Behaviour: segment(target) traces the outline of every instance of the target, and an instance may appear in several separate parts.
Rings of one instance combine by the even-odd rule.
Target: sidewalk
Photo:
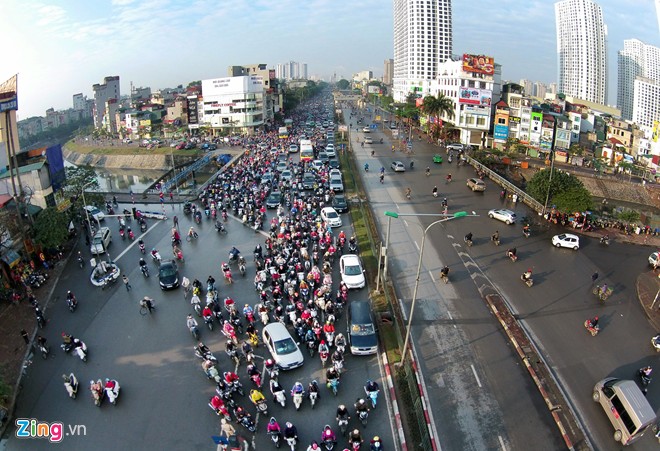
[[[660,292],[660,280],[658,277],[659,272],[651,270],[640,274],[637,279],[636,286],[638,299],[642,307],[650,322],[655,327],[656,331],[660,331],[660,307],[659,309],[660,297],[658,295]],[[654,301],[657,301],[655,306],[653,306]],[[657,295],[658,301],[655,300]]]

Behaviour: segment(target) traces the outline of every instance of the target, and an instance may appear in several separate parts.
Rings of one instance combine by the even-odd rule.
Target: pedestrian
[[[124,284],[125,284],[127,291],[130,291],[131,287],[132,288],[129,282],[129,278],[125,275],[123,275],[122,278]]]
[[[22,329],[20,332],[20,333],[24,340],[27,345],[28,343],[29,345],[30,341],[28,333],[25,329]]]
[[[599,276],[598,272],[594,272],[591,277],[592,281],[592,286],[596,283],[596,279],[597,280]]]
[[[87,247],[91,246],[90,245],[90,241],[89,234],[87,233],[85,233],[85,242]]]
[[[173,224],[176,229],[178,229],[178,218],[179,217],[175,216],[173,218]]]
[[[170,190],[169,195],[170,201],[173,201],[173,192],[171,191]]]

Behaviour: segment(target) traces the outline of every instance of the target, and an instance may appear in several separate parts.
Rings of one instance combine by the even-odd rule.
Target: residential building
[[[105,122],[110,122],[110,119],[103,119],[106,115],[106,105],[109,99],[113,99],[117,102],[120,98],[120,80],[119,76],[110,76],[104,78],[104,82],[101,84],[94,84],[92,88],[94,92],[94,107],[93,111],[94,125],[97,128],[101,128]]]
[[[202,109],[199,113],[199,123],[209,127],[214,135],[224,132],[232,132],[239,131],[245,133],[251,133],[264,125],[264,82],[262,77],[254,75],[241,76],[202,80],[202,89],[203,101],[201,105]],[[190,119],[190,113],[193,108],[189,100],[188,110]],[[189,127],[193,122],[189,120]]]
[[[301,63],[293,61],[289,61],[291,62],[278,64],[275,67],[275,77],[279,79],[285,80],[300,79],[308,79],[308,67],[306,63]]]
[[[508,108],[508,137],[518,139],[520,140],[522,111],[524,94],[524,89],[521,85],[513,83],[509,83],[502,86],[502,94],[501,98],[506,104]]]
[[[40,207],[45,209],[50,206],[55,206],[55,202],[54,193],[49,170],[48,164],[44,158],[43,160],[39,162],[18,167],[18,173],[22,186],[28,186],[32,192],[30,198],[30,204]],[[9,171],[5,171],[0,174],[0,194],[13,195],[14,190]],[[12,174],[17,175],[16,170],[12,168]]]
[[[393,80],[393,96],[395,101],[404,102],[409,93],[414,92],[421,97],[430,92],[430,83],[438,77],[438,65],[452,58],[452,17],[451,0],[431,0],[423,2],[411,0],[394,0],[394,57]]]
[[[266,64],[254,64],[245,66],[230,66],[228,70],[228,76],[234,77],[239,76],[247,76],[252,75],[261,77],[263,81],[264,97],[264,124],[270,125],[274,124],[274,115],[280,111],[280,106],[284,100],[280,99],[281,93],[275,70],[267,68]],[[303,73],[306,77],[307,64],[303,64]]]
[[[529,80],[524,79],[520,79],[519,85],[523,87],[524,91],[523,94],[529,96],[533,95],[533,82]]]
[[[643,77],[655,82],[660,82],[660,48],[646,44],[636,39],[624,40],[624,48],[618,52],[618,73],[617,96],[617,106],[621,111],[622,118],[629,120],[633,119],[635,81],[637,77]],[[642,110],[644,105],[637,105]],[[642,115],[644,114],[641,110],[638,114]]]
[[[181,96],[176,98],[172,104],[167,107],[167,112],[164,121],[165,124],[183,125],[187,125],[187,116],[188,100],[183,96]]]
[[[101,125],[108,133],[113,134],[118,132],[118,125],[116,114],[120,108],[120,104],[118,99],[112,98],[105,102],[103,119]]]
[[[355,73],[352,78],[353,82],[358,82],[369,81],[373,79],[373,72],[369,70],[366,70]]]
[[[547,87],[547,91],[548,93],[556,95],[558,93],[557,90],[557,83],[555,82],[551,82]]]
[[[146,99],[150,99],[152,94],[151,89],[150,87],[138,87],[136,88],[132,87],[131,98],[131,100]]]
[[[86,109],[87,99],[82,93],[78,93],[73,95],[73,109],[76,110],[84,110]]]
[[[654,126],[654,122],[660,121],[660,82],[647,78],[637,77],[634,82],[633,114],[632,121],[642,127],[649,130]]]
[[[539,82],[535,82],[533,88],[533,96],[538,98],[540,99],[544,99],[546,95],[547,89],[546,85],[543,83]]]
[[[601,7],[592,0],[563,0],[555,3],[558,64],[558,92],[566,95],[576,97],[600,104],[606,104],[607,96],[607,28],[604,22]]]
[[[393,78],[394,60],[392,59],[388,59],[384,60],[384,66],[383,83],[387,86],[391,86],[392,84]]]
[[[510,110],[508,104],[503,100],[501,100],[495,104],[495,114],[493,124],[494,147],[499,149],[503,148],[509,137],[509,130]]]
[[[487,56],[466,54],[461,58],[451,59],[438,65],[438,77],[430,83],[430,94],[436,96],[441,94],[453,101],[454,105],[454,118],[444,116],[439,119],[453,123],[460,132],[460,142],[477,146],[483,146],[490,128],[495,106],[492,101],[496,92],[499,93],[501,89],[501,66],[495,64],[492,58]]]

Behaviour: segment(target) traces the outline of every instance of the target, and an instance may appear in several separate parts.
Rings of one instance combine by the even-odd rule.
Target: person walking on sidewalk
[[[20,332],[20,333],[26,344],[30,345],[30,341],[28,333],[25,329],[22,329]]]
[[[122,278],[122,280],[126,287],[127,291],[130,291],[132,287],[130,284],[129,278],[125,275],[123,275]]]

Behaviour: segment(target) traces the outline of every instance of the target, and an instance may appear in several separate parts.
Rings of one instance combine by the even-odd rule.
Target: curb
[[[14,386],[11,400],[7,408],[7,421],[5,425],[0,427],[0,437],[3,437],[12,422],[16,405],[16,400],[18,396],[22,379],[24,375],[24,371],[21,371]],[[47,298],[43,305],[43,313],[46,313],[56,287],[63,272],[63,269],[55,278],[51,278],[52,285],[48,293]],[[33,360],[36,355],[33,350],[35,338],[39,331],[39,327],[36,327],[31,335],[30,344],[27,349],[23,361],[24,365],[31,353],[33,354]],[[69,254],[62,262],[62,269],[67,265],[71,257],[74,253],[74,249],[78,244],[80,239],[80,235],[77,235]]]
[[[414,371],[419,395],[421,400],[427,427],[431,444],[431,449],[435,451],[439,450],[434,431],[434,425],[431,419],[431,415],[428,409],[427,395],[426,392],[425,387],[422,382],[422,377],[418,368],[414,353],[409,350],[410,356],[411,364]]]
[[[660,289],[660,284],[654,272],[643,272],[636,278],[636,292],[638,300],[643,310],[649,321],[657,331],[660,331],[660,314],[656,313],[658,310],[651,310],[655,297]],[[650,284],[655,287],[651,289]]]
[[[492,299],[495,295],[487,295],[485,299],[490,309],[495,316],[502,327],[509,340],[512,344],[539,391],[547,407],[550,412],[557,427],[561,434],[568,450],[572,450],[577,449],[571,438],[558,411],[561,410],[561,406],[554,403],[546,388],[544,381],[544,377],[539,375],[532,365],[528,356],[516,338],[504,315],[498,309]]]
[[[396,394],[393,383],[390,366],[385,351],[381,355],[385,371],[387,384],[393,410],[394,411],[396,427],[400,442],[401,450],[407,451],[407,445],[397,401]]]

